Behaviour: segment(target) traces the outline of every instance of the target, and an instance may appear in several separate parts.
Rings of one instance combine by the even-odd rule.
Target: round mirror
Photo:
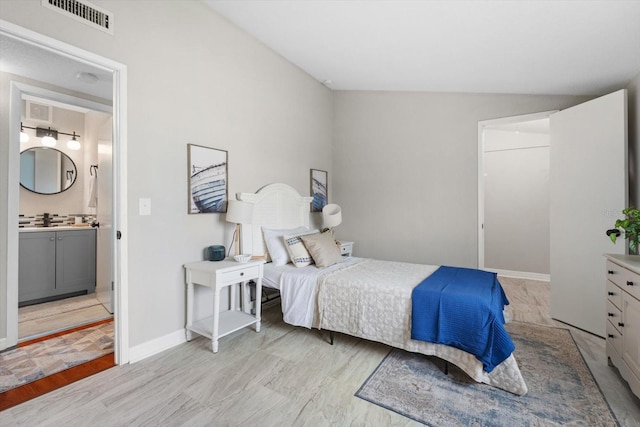
[[[68,189],[75,183],[77,176],[77,169],[72,159],[62,152],[53,148],[43,147],[34,147],[23,151],[20,155],[20,185],[26,189],[35,193],[42,194],[55,194],[60,193]]]

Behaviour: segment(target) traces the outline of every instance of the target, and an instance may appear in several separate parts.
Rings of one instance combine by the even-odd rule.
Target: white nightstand
[[[348,257],[352,256],[353,252],[353,248],[354,242],[348,241],[339,241],[340,245],[339,243],[340,251],[342,256]]]
[[[193,332],[212,339],[212,349],[215,354],[218,350],[218,339],[224,336],[255,323],[255,331],[260,332],[261,318],[261,307],[260,300],[264,260],[253,260],[246,263],[239,263],[231,259],[220,261],[202,261],[185,264],[186,273],[187,299],[186,339],[190,342]],[[194,321],[193,313],[194,285],[206,286],[213,290],[213,316]],[[220,311],[220,292],[223,287],[229,287],[230,298],[229,311]],[[255,307],[255,314],[251,314],[250,290],[247,283],[251,280],[255,281],[257,300]],[[239,309],[236,300],[236,284],[241,284],[241,303]]]

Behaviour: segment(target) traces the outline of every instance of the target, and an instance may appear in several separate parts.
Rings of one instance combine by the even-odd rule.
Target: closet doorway
[[[614,223],[628,203],[627,118],[627,92],[623,89],[557,112],[503,119],[514,123],[549,117],[549,235],[549,275],[551,294],[551,317],[601,337],[605,335],[606,316],[595,316],[594,313],[606,313],[606,289],[604,253],[625,253],[625,244],[613,245],[605,233]],[[479,122],[479,268],[486,268],[486,235],[489,231],[485,202],[484,134],[486,127],[502,123],[495,121]],[[516,213],[517,226],[523,228],[537,228],[529,214],[529,208]]]
[[[479,128],[481,171],[480,188],[481,212],[479,242],[479,267],[507,276],[549,281],[549,172],[550,164],[549,151],[549,112],[481,122]]]

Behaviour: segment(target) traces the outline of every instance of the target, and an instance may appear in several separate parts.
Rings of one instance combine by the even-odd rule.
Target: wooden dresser
[[[631,389],[636,396],[640,397],[640,256],[607,254],[607,282],[606,286],[607,296],[606,352],[610,365],[617,367],[621,375],[628,383]]]

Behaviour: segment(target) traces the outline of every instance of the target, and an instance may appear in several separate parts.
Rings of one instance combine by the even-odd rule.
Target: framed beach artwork
[[[228,155],[227,151],[192,144],[188,144],[188,210],[188,214],[207,213],[226,213],[227,209],[228,192],[227,169]]]
[[[311,195],[313,198],[311,205],[311,212],[321,212],[323,208],[328,202],[328,172],[323,170],[311,169],[310,176]]]

